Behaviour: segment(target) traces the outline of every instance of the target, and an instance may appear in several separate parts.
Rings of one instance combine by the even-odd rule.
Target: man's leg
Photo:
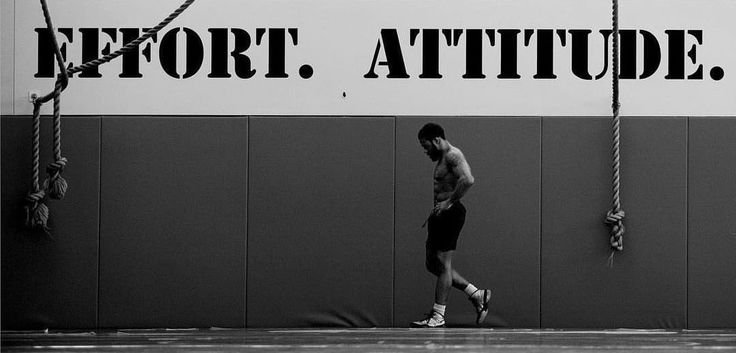
[[[454,279],[452,265],[452,256],[454,252],[452,249],[447,251],[437,251],[435,255],[437,266],[437,279],[435,291],[435,304],[446,305],[450,289],[454,283]],[[458,275],[459,278],[463,278]]]
[[[456,270],[452,269],[452,285],[453,287],[462,291],[468,286],[469,282],[459,274]]]
[[[426,267],[428,271],[438,277],[441,274],[442,262],[439,258],[438,252],[427,249],[426,258]],[[463,277],[453,268],[451,269],[452,287],[453,287],[462,291],[468,286],[469,282]]]
[[[428,243],[426,249],[426,256],[425,263],[427,270],[434,274],[437,278],[435,292],[435,302],[431,311],[426,319],[417,321],[411,323],[411,327],[444,327],[445,323],[444,317],[449,291],[453,284],[451,263],[452,255],[452,251],[440,251],[433,248]]]
[[[491,295],[491,291],[477,288],[459,274],[452,266],[452,257],[455,251],[435,251],[428,248],[426,255],[426,264],[429,271],[438,277],[435,290],[435,304],[441,305],[442,311],[442,315],[444,315],[444,307],[446,304],[450,286],[462,291],[466,294],[473,305],[476,309],[478,315],[476,321],[477,325],[483,322],[488,311],[488,305]]]

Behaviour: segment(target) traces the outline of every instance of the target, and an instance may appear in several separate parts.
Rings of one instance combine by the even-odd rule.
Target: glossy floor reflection
[[[2,352],[348,352],[580,352],[705,352],[712,351],[725,352],[736,351],[736,330],[599,330],[538,330],[484,329],[237,329],[176,329],[58,332],[7,331],[2,333]]]

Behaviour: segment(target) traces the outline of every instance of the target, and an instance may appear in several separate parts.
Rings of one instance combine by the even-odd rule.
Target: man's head
[[[432,161],[436,161],[440,159],[442,155],[441,147],[443,142],[445,141],[445,135],[444,130],[440,125],[433,123],[427,123],[418,131],[418,137],[420,144],[424,149],[426,153]]]

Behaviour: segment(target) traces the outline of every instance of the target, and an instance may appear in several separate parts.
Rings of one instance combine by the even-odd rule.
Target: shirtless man
[[[462,152],[447,141],[442,127],[433,123],[428,123],[420,129],[418,136],[419,142],[430,159],[437,162],[434,171],[434,207],[427,221],[428,229],[428,237],[426,243],[426,269],[437,277],[435,292],[435,302],[432,310],[426,318],[411,323],[411,327],[445,327],[445,309],[450,288],[453,287],[465,292],[477,311],[476,324],[480,325],[484,320],[488,312],[488,306],[491,296],[491,290],[478,289],[452,268],[452,257],[457,244],[457,240],[465,220],[466,209],[460,201],[474,182],[469,166]]]

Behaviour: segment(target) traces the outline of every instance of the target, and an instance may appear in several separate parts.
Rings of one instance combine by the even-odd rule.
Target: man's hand
[[[433,211],[434,214],[437,215],[449,209],[452,205],[452,203],[448,200],[441,201],[436,204],[435,205]]]

